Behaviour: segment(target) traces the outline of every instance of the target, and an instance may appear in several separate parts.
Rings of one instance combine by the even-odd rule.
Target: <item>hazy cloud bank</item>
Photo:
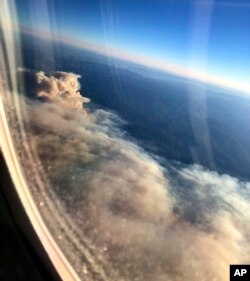
[[[120,280],[191,281],[228,281],[228,265],[235,263],[250,263],[250,226],[248,226],[250,219],[250,184],[242,182],[232,177],[205,170],[197,165],[179,169],[174,177],[169,174],[141,148],[127,139],[119,128],[119,119],[115,114],[102,110],[90,110],[87,115],[81,104],[87,100],[80,95],[79,90],[78,76],[72,73],[57,72],[51,77],[42,72],[36,74],[37,84],[36,95],[44,99],[42,103],[28,103],[27,110],[30,118],[28,135],[35,146],[51,183],[75,222],[81,229],[83,235],[91,239],[98,247],[106,249],[105,257],[121,274]]]

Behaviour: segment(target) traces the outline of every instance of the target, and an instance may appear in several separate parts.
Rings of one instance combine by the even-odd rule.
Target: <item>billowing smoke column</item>
[[[41,71],[36,74],[36,78],[38,86],[36,96],[44,99],[45,100],[63,104],[70,107],[82,109],[83,107],[83,103],[87,103],[91,100],[80,95],[80,85],[77,79],[81,77],[73,73],[60,72],[56,72],[53,76],[46,76],[44,72]]]
[[[250,263],[250,184],[242,182],[232,177],[205,170],[199,166],[195,165],[177,170],[174,176],[163,168],[137,145],[126,139],[126,135],[119,128],[120,120],[115,114],[102,110],[90,111],[87,116],[82,109],[82,103],[87,100],[80,95],[77,74],[58,72],[53,76],[46,76],[42,71],[36,74],[37,80],[37,96],[45,99],[43,103],[29,103],[27,108],[30,116],[30,129],[29,134],[33,141],[53,189],[66,207],[74,222],[81,230],[83,236],[87,237],[98,247],[105,250],[105,257],[121,276],[119,280],[158,281],[208,281],[212,280],[227,281],[229,264]]]

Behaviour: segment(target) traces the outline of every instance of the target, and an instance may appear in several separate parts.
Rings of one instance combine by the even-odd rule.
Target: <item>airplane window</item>
[[[250,73],[250,2],[242,0],[117,0],[69,1],[65,0],[15,1],[2,0],[0,4],[0,87],[1,147],[21,201],[42,243],[63,280],[196,281],[215,280],[228,281],[229,264],[250,264]]]

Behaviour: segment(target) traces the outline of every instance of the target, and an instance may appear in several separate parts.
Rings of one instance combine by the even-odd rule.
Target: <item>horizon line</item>
[[[206,73],[201,71],[183,67],[179,65],[157,60],[151,58],[138,55],[134,53],[127,52],[95,43],[85,40],[78,39],[57,34],[50,32],[34,29],[27,27],[18,25],[16,28],[25,34],[42,39],[47,40],[58,42],[74,47],[94,52],[95,53],[103,55],[107,57],[119,59],[141,65],[149,68],[158,70],[181,77],[202,82],[206,84],[210,84],[240,91],[250,96],[250,84],[246,84],[232,79],[214,75]]]

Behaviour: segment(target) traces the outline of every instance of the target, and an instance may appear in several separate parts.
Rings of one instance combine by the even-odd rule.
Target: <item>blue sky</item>
[[[66,37],[70,37],[91,42],[111,48],[146,57],[152,60],[156,60],[173,64],[183,67],[234,80],[244,84],[250,84],[250,2],[241,0],[199,0],[195,1],[183,0],[66,0],[42,0],[38,1],[26,0],[17,0],[17,7],[22,25],[29,26],[39,30],[48,30]]]

